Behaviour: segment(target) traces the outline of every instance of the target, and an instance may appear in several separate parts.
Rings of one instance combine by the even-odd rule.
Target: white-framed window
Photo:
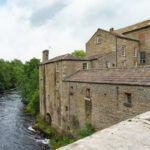
[[[110,68],[110,62],[108,61],[106,61],[106,68]]]
[[[137,67],[137,62],[135,60],[133,63],[134,68],[135,67]]]
[[[82,68],[83,70],[87,70],[88,68],[88,64],[86,63],[82,63]]]
[[[59,90],[59,83],[60,82],[56,81],[56,90]]]
[[[145,64],[146,62],[146,53],[144,52],[140,52],[140,64]]]
[[[99,34],[97,37],[97,42],[98,44],[101,43],[101,36]]]
[[[133,57],[137,57],[137,48],[134,48],[133,53]]]
[[[60,63],[56,62],[56,72],[59,72],[59,64]]]
[[[126,47],[127,46],[123,45],[121,51],[121,55],[124,56],[125,56],[126,51],[125,53],[126,50]]]
[[[123,61],[122,63],[122,67],[123,69],[126,65],[125,61]]]
[[[89,98],[91,97],[91,94],[89,93],[91,93],[89,88],[87,88],[86,91],[86,97]]]

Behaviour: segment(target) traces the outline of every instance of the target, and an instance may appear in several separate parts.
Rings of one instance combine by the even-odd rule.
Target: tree
[[[74,50],[76,51],[72,52],[72,55],[76,56],[85,57],[86,57],[86,53],[82,50]]]

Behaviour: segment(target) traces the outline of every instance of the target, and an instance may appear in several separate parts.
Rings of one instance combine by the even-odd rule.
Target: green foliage
[[[19,72],[20,69],[20,72],[23,66],[22,62],[20,60],[14,59],[13,61],[9,62],[10,61],[5,61],[2,59],[0,59],[0,92],[1,92],[8,89],[13,88],[17,87],[16,86],[17,81],[18,83],[18,77],[20,73]]]
[[[8,62],[10,61],[5,61],[2,59],[0,59],[0,92],[2,92],[5,90],[12,88],[17,88],[20,92],[23,101],[28,103],[27,110],[33,113],[33,114],[37,114],[39,111],[39,68],[40,60],[38,59],[34,58],[29,61],[27,61],[24,65],[20,60],[16,59],[12,60],[14,61]]]
[[[77,134],[78,134],[83,138],[88,136],[94,133],[95,131],[94,127],[90,124],[88,123],[85,124],[86,128],[85,129],[81,129],[77,130]]]
[[[39,68],[40,60],[35,58],[34,58],[24,64],[22,73],[19,78],[18,83],[18,88],[21,92],[20,91],[23,102],[24,102],[28,104],[26,110],[31,112],[36,115],[37,114],[39,113]]]
[[[66,135],[67,136],[63,135],[65,136],[61,136],[52,130],[52,128],[43,121],[41,120],[39,116],[37,116],[36,119],[37,123],[31,127],[35,128],[33,129],[37,129],[40,130],[48,136],[49,139],[50,137],[50,144],[52,149],[54,150],[60,147],[61,147],[72,143],[76,140],[74,139],[73,138]]]
[[[76,51],[72,52],[72,55],[83,57],[86,57],[86,53],[82,50],[74,50]]]

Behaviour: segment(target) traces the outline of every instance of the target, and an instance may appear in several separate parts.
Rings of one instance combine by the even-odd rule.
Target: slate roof
[[[49,63],[60,61],[65,60],[79,61],[87,61],[92,59],[96,59],[95,58],[91,58],[85,57],[76,56],[69,54],[64,54],[66,55],[61,55],[53,58],[47,61],[46,64]]]
[[[147,20],[136,24],[125,27],[114,31],[117,33],[125,33],[137,30],[142,28],[149,27],[150,27],[150,20]]]
[[[118,33],[114,31],[110,33],[112,33],[112,34],[117,36],[118,37],[127,39],[137,41],[141,41],[137,38],[129,35],[124,35],[120,33]]]
[[[109,55],[113,55],[114,52],[107,52],[109,53],[105,53],[101,54],[88,57],[84,57],[76,56],[69,54],[61,55],[48,60],[49,61],[47,61],[43,64],[46,64],[59,61],[65,60],[80,61],[88,61],[95,60],[104,56]]]
[[[109,84],[133,85],[137,85],[150,86],[150,68],[139,68],[135,69],[131,68],[129,69],[101,69],[81,70],[77,72],[71,76],[67,78],[64,79],[64,81],[79,82],[92,83]]]

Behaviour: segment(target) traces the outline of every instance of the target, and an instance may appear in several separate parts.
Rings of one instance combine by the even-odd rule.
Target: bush
[[[41,131],[50,138],[50,144],[52,149],[54,150],[58,148],[69,144],[74,142],[76,140],[68,136],[61,136],[52,130],[51,126],[46,124],[45,122],[41,120],[39,116],[36,117],[36,121],[37,123],[31,127],[35,128],[33,129],[37,129]]]
[[[89,123],[87,123],[85,124],[86,128],[85,129],[81,129],[77,130],[77,134],[78,134],[83,138],[88,136],[94,133],[95,131],[94,127]]]

